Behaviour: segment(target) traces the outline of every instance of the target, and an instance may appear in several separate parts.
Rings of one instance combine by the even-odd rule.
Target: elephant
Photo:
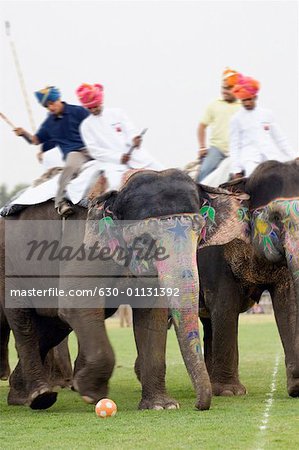
[[[204,221],[200,237],[196,244],[195,251],[199,240],[204,239],[204,246],[222,245],[231,240],[237,238],[248,240],[246,217],[243,213],[243,202],[248,199],[248,194],[234,194],[222,189],[215,189],[203,185],[199,191],[195,184],[192,188],[194,203],[190,204],[190,195],[185,183],[190,184],[190,179],[176,171],[165,171],[172,176],[176,175],[177,180],[175,189],[166,195],[167,189],[161,176],[154,177],[147,173],[133,175],[121,192],[112,192],[98,198],[90,207],[87,222],[86,240],[90,246],[98,239],[103,239],[102,246],[115,246],[115,242],[122,242],[122,247],[132,247],[133,238],[146,233],[155,234],[150,228],[150,223],[146,226],[149,215],[149,204],[152,208],[152,217],[158,218],[157,227],[165,212],[164,218],[173,211],[172,203],[176,204],[178,196],[181,202],[180,214],[185,214],[191,211],[200,213]],[[166,315],[168,307],[170,311],[186,366],[196,391],[196,379],[194,375],[200,376],[200,372],[194,363],[194,354],[191,360],[185,348],[188,338],[192,341],[198,332],[195,328],[198,314],[197,298],[192,300],[192,311],[197,310],[190,329],[190,317],[185,326],[182,318],[184,312],[181,304],[177,306],[172,298],[167,304],[167,308],[153,308],[148,310],[149,320],[144,311],[137,307],[133,308],[133,323],[138,355],[135,365],[136,374],[142,385],[150,386],[150,391],[140,403],[139,408],[148,408],[151,403],[152,389],[151,385],[159,386],[159,391],[165,393],[165,367]],[[157,263],[155,267],[160,286],[165,286],[165,278],[168,274],[167,287],[180,286],[181,293],[189,290],[181,286],[194,278],[197,271],[194,249],[187,247],[187,238],[184,242],[183,251],[188,253],[192,260],[175,253],[181,247],[175,248],[174,242],[169,243],[164,235],[160,239],[156,234],[155,239],[161,243],[172,257],[162,264]],[[137,225],[125,225],[118,229],[114,222],[134,219],[138,221]],[[149,330],[156,332],[156,345],[148,350]],[[99,229],[104,222],[109,224],[108,231],[99,238]],[[154,407],[163,408],[162,399],[158,397]],[[196,406],[200,409],[205,409],[199,402],[201,397],[197,395]],[[129,269],[138,274],[141,268],[137,265]],[[209,203],[213,202],[214,208],[209,208]],[[199,293],[195,290],[193,295],[197,297]],[[149,361],[154,363],[154,367],[150,367]],[[220,211],[215,217],[214,210]],[[150,375],[155,372],[155,379]],[[194,187],[198,193],[194,195]],[[162,171],[163,177],[167,176]],[[165,200],[168,210],[164,205]],[[180,219],[177,215],[178,224]],[[150,351],[155,352],[152,356]]]
[[[171,309],[181,351],[196,392],[196,407],[201,410],[209,409],[211,401],[211,387],[200,345],[198,327],[198,298],[199,292],[196,259],[197,244],[199,239],[204,239],[206,245],[221,245],[235,238],[244,238],[245,221],[240,220],[240,207],[247,194],[236,194],[223,190],[203,189],[199,192],[197,186],[189,176],[174,168],[160,172],[146,171],[134,174],[119,192],[111,192],[95,199],[90,208],[86,219],[86,209],[77,206],[75,215],[62,223],[57,222],[51,202],[30,207],[7,220],[22,227],[10,230],[10,239],[15,243],[24,231],[26,221],[30,220],[25,236],[33,233],[36,242],[42,242],[45,234],[45,224],[33,226],[35,221],[48,219],[51,223],[46,229],[47,237],[60,235],[60,264],[52,266],[50,273],[60,278],[59,287],[66,289],[99,284],[105,287],[105,277],[100,278],[98,273],[115,274],[115,282],[137,282],[145,262],[132,252],[132,241],[141,236],[144,247],[153,240],[157,249],[164,251],[163,257],[147,262],[150,277],[141,281],[147,286],[156,286],[179,290],[180,296],[169,295],[166,304],[163,295],[153,307],[153,297],[147,305],[138,303],[133,312],[133,324],[138,356],[136,365],[142,386],[142,396],[139,409],[153,409],[176,408],[178,403],[167,395],[165,384],[165,350],[167,330],[167,310]],[[79,351],[74,370],[74,387],[87,402],[94,403],[107,395],[109,382],[114,366],[114,353],[107,336],[104,320],[110,309],[98,295],[91,303],[80,303],[78,298],[46,298],[46,305],[36,304],[27,298],[12,298],[13,307],[6,305],[6,315],[15,337],[20,361],[10,378],[10,390],[7,401],[11,404],[29,404],[31,408],[41,409],[50,407],[57,399],[46,377],[43,361],[50,348],[58,344],[73,328],[79,341]],[[121,266],[112,259],[91,264],[85,259],[78,258],[66,263],[63,253],[80,244],[78,252],[82,252],[90,239],[99,241],[102,245],[120,243],[133,257],[129,263]],[[23,266],[29,267],[24,248],[20,244],[11,254],[12,273],[20,274]],[[108,223],[134,220],[134,224],[115,227],[114,232],[119,234],[110,238]],[[212,212],[205,202],[214,198],[221,212],[215,221]],[[206,217],[213,222],[224,222],[223,228],[214,233],[213,227],[204,227]],[[0,224],[2,236],[1,259],[4,268],[4,220]],[[1,286],[1,299],[4,304],[4,282]],[[127,303],[127,299],[119,298],[119,303]],[[38,269],[42,269],[37,257]],[[14,283],[7,277],[12,288]],[[203,219],[198,213],[202,209]],[[147,240],[151,234],[154,239]]]
[[[268,161],[261,164],[248,179],[243,179],[224,184],[222,188],[246,193],[251,197],[248,201],[248,210],[241,213],[250,215],[250,243],[236,239],[222,246],[205,248],[199,245],[198,264],[201,291],[199,313],[204,329],[204,348],[205,360],[211,381],[213,395],[241,395],[246,393],[246,388],[240,383],[238,371],[238,346],[237,342],[238,326],[238,315],[252,306],[254,302],[258,301],[263,291],[268,290],[271,295],[275,317],[285,354],[285,358],[288,394],[293,397],[299,397],[299,335],[298,248],[297,240],[299,214],[298,203],[299,186],[298,182],[299,168],[297,161],[285,163],[274,161]],[[213,260],[213,264],[206,263]]]

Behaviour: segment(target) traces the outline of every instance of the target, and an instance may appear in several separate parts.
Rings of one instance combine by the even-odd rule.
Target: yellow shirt
[[[227,156],[229,152],[229,125],[231,117],[240,109],[241,103],[237,101],[230,103],[220,98],[211,103],[207,108],[203,117],[202,118],[201,123],[211,127],[209,146],[214,146]]]

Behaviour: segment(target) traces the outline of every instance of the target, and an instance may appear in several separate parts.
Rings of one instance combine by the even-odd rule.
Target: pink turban
[[[243,76],[240,76],[240,77],[237,84],[232,90],[233,95],[238,99],[243,99],[252,98],[256,96],[260,88],[260,83],[256,80],[252,78]]]
[[[97,107],[103,103],[103,86],[99,84],[96,84],[92,85],[83,83],[82,85],[77,88],[76,93],[80,102],[81,102],[84,107],[89,108]]]

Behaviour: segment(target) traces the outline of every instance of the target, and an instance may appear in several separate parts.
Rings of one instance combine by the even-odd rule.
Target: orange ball
[[[113,401],[109,399],[102,399],[96,404],[95,409],[95,411],[98,417],[103,418],[112,417],[116,415],[117,411],[117,407],[114,401]]]

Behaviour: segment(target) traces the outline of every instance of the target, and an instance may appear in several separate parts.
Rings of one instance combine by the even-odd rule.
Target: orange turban
[[[238,79],[238,84],[233,88],[232,93],[237,99],[247,99],[252,98],[256,96],[260,88],[260,83],[256,80],[252,78],[243,76],[240,76],[239,81]]]
[[[228,85],[229,86],[234,86],[238,81],[240,75],[237,71],[233,70],[228,67],[226,67],[222,75],[222,80],[225,81]]]

